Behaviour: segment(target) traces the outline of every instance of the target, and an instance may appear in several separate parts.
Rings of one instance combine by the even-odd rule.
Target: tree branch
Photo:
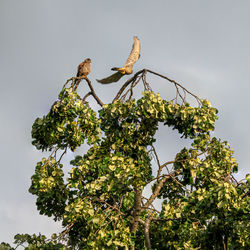
[[[112,103],[114,103],[114,101],[118,99],[121,95],[125,89],[129,84],[137,79],[137,77],[145,70],[141,70],[137,72],[133,77],[126,81],[119,91],[116,96],[113,100]]]
[[[93,87],[92,86],[91,82],[88,78],[84,78],[87,82],[90,89],[91,89],[91,93],[92,95],[100,106],[101,106],[105,105],[103,103],[96,94]]]
[[[134,208],[134,212],[133,214],[134,220],[131,226],[131,232],[135,234],[133,235],[136,235],[137,228],[138,226],[139,218],[141,210],[142,193],[142,190],[139,188],[135,188],[135,195]]]
[[[197,96],[193,94],[185,88],[180,84],[173,80],[165,76],[155,72],[148,69],[144,69],[143,71],[149,72],[160,77],[165,79],[169,81],[170,82],[174,83],[174,85],[179,87],[183,89],[184,91],[188,93],[196,99],[199,104],[203,103],[202,102],[201,99]],[[177,91],[180,97],[181,97],[180,93],[179,92],[178,88],[177,87]]]
[[[152,203],[159,194],[161,189],[166,181],[169,179],[174,177],[180,173],[181,172],[174,172],[174,173],[166,175],[163,179],[160,180],[162,181],[159,181],[155,189],[153,194],[150,197],[144,206],[143,209],[147,209]]]
[[[67,151],[67,146],[64,151],[61,155],[58,161],[57,161],[59,164],[63,156]]]
[[[82,103],[84,103],[87,97],[93,94],[92,93],[91,91],[87,93],[82,99]]]
[[[144,226],[144,227],[145,243],[148,250],[151,250],[152,249],[151,246],[150,236],[149,231],[150,225],[152,218],[153,211],[152,213],[151,211],[151,213],[147,219],[146,220]]]
[[[92,85],[90,80],[86,77],[84,76],[80,76],[82,77],[73,77],[67,80],[63,87],[64,88],[68,83],[68,82],[72,81],[72,85],[71,86],[73,91],[76,90],[79,85],[80,82],[83,78],[86,81],[91,91],[91,92],[88,93],[86,97],[86,94],[84,98],[86,98],[91,94],[100,106],[103,106],[104,104],[100,99],[95,92],[95,91]],[[77,82],[75,81],[78,80]]]
[[[184,102],[185,104],[186,94],[187,93],[194,97],[197,101],[200,106],[202,103],[201,99],[197,96],[193,94],[180,84],[173,80],[165,76],[148,69],[143,69],[134,74],[135,75],[125,82],[119,91],[116,96],[113,100],[112,102],[113,104],[115,100],[119,99],[121,95],[127,86],[132,83],[132,84],[131,88],[127,91],[125,95],[129,92],[133,93],[132,92],[132,88],[133,89],[137,83],[137,81],[135,85],[134,83],[138,78],[140,75],[140,79],[138,80],[142,79],[144,86],[145,89],[151,91],[151,89],[149,85],[146,81],[146,73],[148,72],[152,74],[156,75],[167,80],[175,85],[176,89],[176,95],[175,100],[177,100],[178,96],[181,98],[183,104]],[[180,88],[183,90],[184,94],[184,96],[181,94],[179,88]]]

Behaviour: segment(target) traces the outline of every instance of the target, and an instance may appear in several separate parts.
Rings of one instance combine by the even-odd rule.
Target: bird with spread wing
[[[134,41],[132,49],[128,58],[126,62],[123,67],[119,68],[115,67],[110,70],[117,71],[117,72],[108,77],[97,81],[103,84],[108,84],[113,82],[117,82],[122,76],[132,74],[133,72],[132,67],[133,69],[133,66],[138,60],[140,56],[140,39],[139,41],[138,37],[134,36]]]

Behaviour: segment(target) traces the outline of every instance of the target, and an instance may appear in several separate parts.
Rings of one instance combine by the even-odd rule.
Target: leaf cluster
[[[54,103],[51,108],[49,113],[42,118],[37,118],[34,123],[32,127],[32,137],[33,139],[32,144],[39,150],[51,150],[55,145],[62,149],[69,147],[73,151],[82,144],[83,144],[85,139],[88,138],[88,143],[92,143],[98,140],[100,132],[99,123],[95,113],[88,105],[87,103],[83,103],[81,99],[77,93],[73,91],[69,88],[64,88],[59,95],[59,100]]]

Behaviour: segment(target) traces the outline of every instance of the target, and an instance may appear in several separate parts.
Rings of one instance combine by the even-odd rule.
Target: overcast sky
[[[35,198],[28,191],[31,176],[34,172],[35,164],[44,156],[31,145],[31,126],[36,117],[46,114],[67,79],[75,75],[78,64],[89,56],[92,60],[92,71],[89,77],[103,102],[108,103],[121,86],[122,81],[106,86],[97,83],[94,79],[108,76],[111,67],[120,66],[124,63],[131,49],[134,34],[141,39],[141,59],[135,64],[134,72],[147,67],[178,81],[186,88],[200,97],[209,99],[219,111],[219,118],[214,135],[230,142],[240,167],[238,178],[242,178],[249,170],[250,130],[250,86],[249,82],[250,76],[250,1],[210,0],[211,1],[191,0],[174,1],[168,0],[157,1],[137,0],[120,1],[116,0],[97,1],[75,0],[45,0],[41,1],[31,0],[0,0],[0,107],[1,111],[0,136],[1,170],[0,193],[0,241],[11,241],[15,233],[44,233],[48,235],[61,228],[50,218],[40,216],[36,209]],[[159,155],[172,156],[187,143],[180,140],[177,134],[168,129],[160,133]],[[172,85],[154,78],[155,88],[164,96],[171,91]],[[82,85],[78,93],[82,95],[86,90]],[[162,146],[168,142],[172,143],[167,146]],[[71,158],[73,153],[66,157]]]

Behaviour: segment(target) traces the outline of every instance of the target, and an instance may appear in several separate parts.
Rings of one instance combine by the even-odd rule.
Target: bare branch
[[[153,145],[151,146],[155,155],[157,163],[159,168],[161,167],[158,155],[157,154],[155,147]]]
[[[91,93],[93,92],[88,92],[82,99],[82,103],[84,103],[87,97],[93,94]]]
[[[146,71],[158,76],[167,80],[170,82],[171,82],[177,86],[181,88],[186,92],[188,93],[196,99],[199,104],[203,104],[202,103],[201,99],[197,96],[193,94],[185,88],[180,84],[173,80],[165,76],[155,72],[148,69],[144,69],[144,71]],[[178,92],[180,91],[178,90],[177,90]],[[181,98],[181,95],[180,96]]]
[[[63,156],[67,151],[67,146],[64,151],[61,155],[58,161],[59,164]]]
[[[161,169],[162,168],[166,166],[177,162],[181,162],[182,161],[178,161],[172,160],[174,161],[169,161],[164,163],[164,164],[161,165]],[[184,159],[183,161],[185,161]]]
[[[91,93],[92,95],[100,106],[101,106],[105,105],[103,103],[96,94],[93,87],[92,86],[91,82],[88,78],[84,78],[87,82],[90,89],[91,89]]]
[[[119,91],[116,96],[113,100],[112,102],[113,104],[115,100],[119,99],[119,98],[125,89],[129,84],[137,79],[137,77],[145,70],[141,70],[137,72],[133,77],[126,81]]]
[[[73,82],[74,77],[71,78],[66,81],[66,82],[63,86],[63,88],[67,86],[66,85],[71,81]]]
[[[133,81],[132,82],[130,87],[122,97],[119,99],[124,100],[125,100],[126,97],[129,92],[130,94],[129,98],[130,100],[133,94],[133,89],[139,82],[142,78],[142,76],[139,76],[138,78]]]
[[[92,85],[90,80],[85,76],[80,76],[82,77],[73,77],[67,80],[63,87],[64,88],[71,80],[72,82],[71,86],[73,91],[75,91],[79,85],[80,82],[83,78],[86,81],[91,91],[91,92],[88,93],[87,96],[84,97],[85,99],[91,94],[100,106],[103,106],[104,105],[102,101],[100,99],[95,92],[95,91]]]
[[[175,100],[177,100],[178,96],[182,99],[182,104],[185,103],[186,96],[186,92],[187,93],[194,97],[197,101],[200,106],[202,102],[197,96],[193,94],[185,88],[180,84],[173,80],[165,76],[148,69],[143,69],[134,74],[135,75],[126,81],[118,92],[116,96],[113,100],[112,102],[113,104],[115,100],[119,99],[122,94],[128,85],[131,84],[131,86],[129,90],[124,94],[122,98],[124,99],[129,92],[130,94],[129,98],[130,100],[133,94],[133,89],[138,83],[141,79],[144,85],[145,90],[147,90],[152,91],[152,90],[146,80],[146,73],[148,72],[152,74],[156,75],[167,80],[171,82],[175,85],[177,93]],[[91,91],[84,98],[84,100],[91,94],[95,99],[100,106],[103,106],[103,103],[100,99],[96,94],[90,80],[87,77],[83,76],[81,77],[73,77],[67,80],[63,87],[65,87],[70,81],[72,82],[72,86],[71,86],[73,90],[77,90],[76,89],[83,78],[87,82],[89,87]],[[179,88],[183,89],[184,95],[183,97],[181,93],[180,93]]]
[[[147,90],[152,91],[152,90],[149,84],[146,80],[146,75],[147,71],[144,70],[142,76],[142,80],[144,85],[144,89]]]

